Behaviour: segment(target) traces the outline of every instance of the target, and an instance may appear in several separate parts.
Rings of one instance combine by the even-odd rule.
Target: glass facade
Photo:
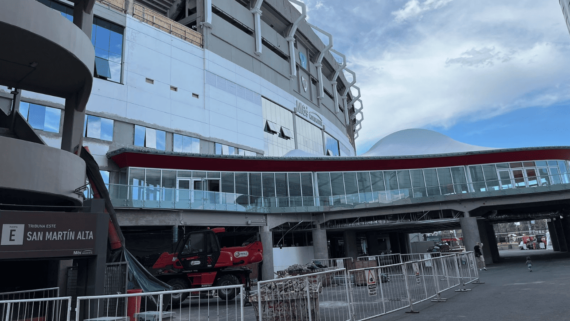
[[[207,202],[214,209],[239,211],[244,207],[270,208],[310,206],[341,206],[345,204],[378,203],[389,204],[404,199],[416,199],[468,193],[491,192],[510,189],[541,187],[552,185],[570,184],[569,167],[566,161],[553,160],[513,163],[505,163],[421,169],[376,171],[299,173],[269,172],[214,172],[183,170],[167,170],[144,168],[128,168],[128,185],[111,184],[110,189],[111,195],[121,195],[113,200],[123,206],[133,206],[179,208],[203,208]]]
[[[109,141],[113,141],[113,133],[114,121],[112,120],[95,116],[88,115],[85,117],[84,130],[84,137],[94,138]]]
[[[146,147],[165,151],[166,134],[164,131],[148,128],[141,126],[135,125],[135,130],[134,145],[137,146]]]
[[[59,133],[60,125],[61,113],[61,109],[53,108],[35,104],[25,102],[21,102],[19,111],[22,116],[28,121],[32,128],[48,132]]]
[[[339,141],[332,137],[332,136],[325,132],[326,148],[326,155],[329,156],[340,156]]]
[[[313,125],[299,116],[295,116],[296,118],[296,138],[298,141],[298,149],[311,153],[319,155],[324,155],[324,149],[322,133],[321,129]]]
[[[200,139],[191,137],[177,134],[173,134],[173,152],[196,153],[200,153]]]
[[[293,128],[293,114],[288,110],[262,97],[262,107],[264,126],[264,156],[274,156],[279,157],[284,155],[295,148],[295,138],[292,133]]]

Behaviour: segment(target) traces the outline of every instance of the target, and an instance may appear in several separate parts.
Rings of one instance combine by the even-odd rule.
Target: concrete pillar
[[[570,250],[570,218],[569,216],[565,216],[561,219],[557,219],[557,220],[560,224],[561,225],[564,236],[566,243],[566,247],[569,252]]]
[[[483,245],[482,252],[485,259],[485,264],[492,264],[493,260],[490,247],[492,243],[496,246],[496,241],[495,236],[493,231],[490,235],[488,232],[487,226],[487,222],[478,219],[477,223],[479,231],[480,238]]]
[[[548,229],[550,233],[551,244],[553,248],[554,251],[560,251],[559,242],[557,232],[554,223],[554,221],[549,221],[551,222],[547,222]]]
[[[82,146],[83,134],[84,127],[85,111],[81,112],[76,110],[77,98],[77,94],[76,94],[66,99],[64,114],[64,121],[63,125],[61,149],[73,153],[77,153],[78,147]]]
[[[566,239],[567,239],[566,235],[565,235],[561,220],[560,218],[555,218],[557,219],[553,219],[554,226],[556,230],[559,248],[560,252],[568,252],[568,247]]]
[[[498,248],[497,239],[496,239],[494,230],[493,225],[491,222],[485,222],[485,227],[487,231],[487,236],[492,235],[492,237],[489,237],[488,244],[485,244],[485,248],[490,252],[492,258],[492,262],[495,263],[499,263],[500,261],[500,256]]]
[[[312,231],[313,244],[314,252],[314,259],[329,259],[328,244],[326,229],[321,229],[319,224],[317,223],[315,228]]]
[[[380,255],[382,251],[380,248],[380,244],[378,242],[378,233],[376,232],[368,232],[367,235],[367,239],[369,251],[369,255]]]
[[[469,213],[465,213],[463,218],[460,218],[460,224],[462,231],[463,237],[463,241],[466,251],[474,251],[474,247],[477,242],[481,242],[481,239],[477,222],[477,219],[473,217],[469,217]]]
[[[268,226],[262,226],[260,229],[260,235],[263,248],[262,276],[261,279],[264,280],[270,280],[274,278],[274,272],[273,249],[273,235]]]
[[[73,23],[87,35],[91,39],[92,28],[93,22],[93,7],[94,1],[86,0],[81,1],[75,1],[76,5],[74,7],[73,19]]]
[[[344,242],[345,256],[348,257],[352,257],[355,261],[359,253],[358,252],[357,246],[356,232],[354,231],[344,231]]]

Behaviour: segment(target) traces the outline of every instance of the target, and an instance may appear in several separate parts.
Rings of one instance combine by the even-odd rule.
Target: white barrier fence
[[[50,298],[29,299],[4,300],[0,300],[0,321],[11,321],[15,320],[22,321],[70,321],[71,305],[71,297],[54,297]]]
[[[27,299],[48,298],[52,298],[59,297],[59,287],[54,287],[50,288],[46,288],[30,290],[7,292],[0,293],[0,300],[20,300]]]
[[[313,259],[312,262],[313,264],[324,267],[325,268],[333,268],[337,269],[346,268],[348,269],[353,261],[353,257],[343,257],[343,258],[321,259]]]
[[[167,320],[171,321],[186,320],[218,320],[231,321],[244,320],[244,288],[242,284],[230,286],[201,288],[159,292],[78,297],[75,317],[75,321],[160,321]],[[126,307],[121,309],[115,307]]]
[[[57,288],[13,292],[0,294],[17,299],[0,300],[0,321],[71,321],[74,317],[76,321],[145,321],[212,320],[241,321],[255,318],[261,321],[318,321],[367,320],[405,309],[413,312],[414,305],[427,300],[442,302],[446,300],[440,296],[444,291],[459,287],[458,292],[470,291],[464,285],[471,283],[480,283],[477,262],[473,252],[410,255],[396,254],[361,258],[363,268],[349,269],[357,263],[348,258],[316,260],[327,267],[322,271],[308,274],[258,282],[258,290],[247,300],[254,305],[248,316],[244,316],[244,285],[190,289],[171,291],[78,297],[75,311],[71,311],[71,297],[53,297],[59,293]],[[32,298],[35,296],[48,296],[45,298]]]
[[[260,321],[287,321],[291,320],[300,321],[304,320],[313,321],[321,320],[334,321],[341,321],[350,320],[350,302],[348,288],[349,278],[345,268],[326,271],[297,276],[258,282],[258,291],[250,296],[255,310],[256,319]]]

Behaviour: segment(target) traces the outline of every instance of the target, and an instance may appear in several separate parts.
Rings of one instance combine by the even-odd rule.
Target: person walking
[[[530,256],[527,256],[526,261],[526,262],[529,272],[532,272],[532,264]]]
[[[478,266],[480,261],[480,270],[484,270],[487,271],[484,258],[482,251],[483,244],[479,242],[478,241],[474,247],[474,253],[477,260],[479,261],[478,264]]]

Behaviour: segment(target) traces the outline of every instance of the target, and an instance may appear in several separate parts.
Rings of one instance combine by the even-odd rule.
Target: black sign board
[[[0,211],[0,259],[33,258],[63,257],[87,256],[96,254],[95,250],[98,232],[97,227],[102,225],[97,223],[107,214],[60,212],[22,212]]]

